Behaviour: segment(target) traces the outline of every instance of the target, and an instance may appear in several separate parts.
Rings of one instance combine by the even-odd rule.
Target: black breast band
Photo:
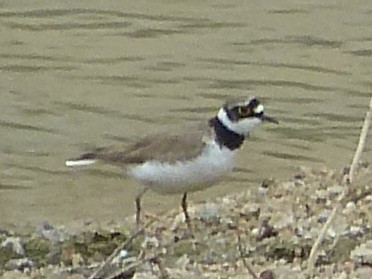
[[[216,139],[219,144],[228,148],[231,150],[234,150],[240,148],[244,141],[245,137],[234,132],[230,130],[219,120],[217,116],[215,117],[210,119],[209,121],[209,125],[214,128],[215,133],[216,135]]]

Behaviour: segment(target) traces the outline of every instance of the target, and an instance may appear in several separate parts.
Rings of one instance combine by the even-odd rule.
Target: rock
[[[269,192],[269,188],[259,187],[258,186],[257,193],[258,194],[256,194],[258,198],[264,198],[267,193]]]
[[[57,272],[52,274],[47,277],[49,279],[82,279],[87,278],[82,275],[78,274],[69,274],[69,272]]]
[[[351,237],[361,237],[366,234],[367,229],[364,228],[359,226],[352,226],[343,234],[346,235],[347,235]]]
[[[69,276],[65,279],[84,279],[87,278],[82,275],[78,274],[74,274]]]
[[[346,215],[349,214],[353,213],[356,209],[356,205],[355,202],[351,201],[349,202],[348,202],[342,212],[342,213]]]
[[[61,251],[61,262],[65,265],[72,265],[72,260],[74,253],[75,255],[75,250],[72,248],[67,248]]]
[[[360,267],[353,273],[354,277],[352,278],[364,279],[368,279],[372,278],[372,268],[370,267]]]
[[[179,225],[184,223],[184,214],[182,213],[180,213],[176,215],[173,219],[173,221],[169,228],[170,231],[175,231],[179,226]]]
[[[363,264],[372,265],[372,240],[370,240],[366,242],[357,247],[352,251],[351,252],[350,256],[353,261],[357,263]]]
[[[189,257],[185,254],[184,255],[177,259],[176,264],[175,262],[175,266],[182,270],[186,270],[187,266],[190,262],[190,261]]]
[[[260,233],[260,228],[256,227],[254,228],[252,228],[251,232],[252,236],[257,237]]]
[[[329,196],[329,198],[334,198],[341,194],[344,190],[344,187],[339,185],[336,185],[332,186],[327,189]]]
[[[298,169],[297,173],[294,176],[295,179],[305,179],[307,177],[312,175],[312,169],[309,167],[303,166],[299,166]]]
[[[288,192],[292,192],[295,187],[296,189],[296,183],[293,181],[285,181],[287,182],[283,182],[281,185],[281,187],[287,191]]]
[[[44,221],[42,222],[37,226],[36,230],[42,232],[40,231],[47,230],[51,230],[55,228],[47,221]]]
[[[261,183],[260,188],[268,188],[273,186],[274,184],[275,186],[276,180],[273,178],[265,178]]]
[[[4,266],[6,270],[22,270],[26,268],[30,268],[34,265],[32,261],[27,258],[23,258],[19,259],[10,259]]]
[[[62,233],[47,222],[43,222],[38,226],[36,230],[38,234],[39,235],[45,239],[50,241],[54,243],[61,242],[65,240],[65,239]]]
[[[148,249],[155,248],[159,247],[160,244],[158,239],[155,237],[146,237],[141,246],[144,249]]]
[[[58,264],[61,262],[61,257],[62,251],[60,247],[58,247],[52,246],[50,250],[46,256],[46,260],[48,264],[53,264],[51,265]]]
[[[306,186],[306,184],[303,180],[299,179],[295,179],[297,180],[294,180],[295,186],[298,187],[302,187]]]
[[[12,271],[8,271],[4,273],[1,277],[3,279],[30,279],[30,277],[18,270],[14,270]]]
[[[96,251],[92,256],[92,257],[88,259],[88,263],[91,264],[96,263],[100,263],[104,261],[105,261],[106,257],[103,253]]]
[[[219,218],[221,215],[221,207],[219,204],[213,203],[207,203],[200,207],[199,215],[201,220],[208,223],[218,223],[219,219]]]
[[[335,228],[329,228],[327,231],[327,235],[332,238],[336,238],[337,236],[337,232],[333,229]]]
[[[128,257],[128,251],[124,249],[122,250],[118,253],[118,254],[112,261],[113,264],[118,264],[122,263],[123,260],[127,257]]]
[[[259,276],[260,279],[273,279],[275,278],[274,273],[270,270],[266,270],[262,272],[261,272]]]
[[[84,265],[84,260],[81,254],[79,253],[74,253],[72,256],[72,267],[75,269],[79,267]]]
[[[24,256],[25,255],[25,251],[23,247],[23,242],[20,237],[8,237],[8,238],[4,240],[1,244],[2,249],[3,248],[10,249],[17,254],[20,255]]]
[[[272,219],[272,224],[275,229],[280,230],[284,229],[285,228],[289,228],[293,226],[294,223],[295,225],[295,219],[292,213],[290,212],[284,212],[283,210],[283,214],[277,215],[275,215]]]
[[[243,217],[247,220],[256,219],[259,217],[261,210],[261,205],[257,203],[248,203],[244,205],[241,211],[243,211],[240,213],[241,217]]]
[[[279,279],[305,279],[305,277],[302,273],[302,272],[294,270],[292,268],[284,266],[280,267],[279,267],[273,270],[274,275],[276,275],[272,278]],[[262,278],[264,278],[263,276]]]
[[[322,212],[318,214],[317,221],[319,223],[325,223],[328,219],[331,213],[331,211],[329,210],[326,210],[322,211]]]
[[[133,279],[158,279],[159,277],[157,275],[145,272],[136,272],[134,275]]]
[[[315,191],[315,199],[317,203],[325,203],[328,199],[328,192],[326,190],[322,189],[319,189]]]
[[[278,231],[271,225],[270,226],[269,221],[268,219],[264,219],[261,224],[259,233],[257,237],[256,238],[257,241],[261,241],[266,238],[274,237],[278,235]]]
[[[14,232],[10,230],[8,230],[0,226],[0,236],[9,236],[14,235]]]

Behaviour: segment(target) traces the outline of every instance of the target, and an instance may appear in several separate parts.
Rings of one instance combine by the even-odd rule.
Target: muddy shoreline
[[[244,278],[248,274],[241,258],[251,262],[257,274],[264,272],[261,276],[276,275],[272,278],[305,278],[303,272],[310,249],[331,211],[337,197],[343,189],[340,172],[327,169],[315,170],[303,167],[288,180],[282,181],[271,179],[264,180],[260,186],[238,194],[230,195],[201,203],[192,203],[190,207],[194,228],[195,239],[191,238],[178,208],[160,216],[146,216],[144,233],[137,236],[122,249],[112,265],[96,278],[159,278],[166,273],[169,278]],[[87,222],[75,227],[54,226],[45,222],[36,227],[0,231],[0,274],[5,278],[88,278],[113,251],[117,247],[133,236],[133,218],[128,218],[129,228],[117,223],[100,225]],[[367,163],[360,167],[358,175],[364,181],[345,205],[332,227],[328,232],[316,262],[316,276],[333,276],[330,278],[372,278],[372,236],[371,219],[372,200],[370,179],[371,171]],[[238,232],[241,238],[238,244]]]

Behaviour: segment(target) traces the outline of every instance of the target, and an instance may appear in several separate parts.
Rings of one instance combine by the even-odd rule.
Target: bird
[[[253,129],[263,122],[280,123],[274,118],[265,114],[263,105],[257,97],[241,97],[228,100],[221,106],[214,116],[194,126],[186,126],[178,131],[160,133],[143,137],[126,148],[118,147],[108,147],[98,148],[74,158],[65,161],[66,167],[88,166],[100,161],[118,166],[124,169],[126,175],[133,178],[142,184],[143,189],[135,198],[137,227],[141,227],[141,197],[149,190],[165,195],[177,194],[182,195],[181,205],[185,221],[189,230],[192,231],[191,219],[188,210],[187,197],[188,193],[199,191],[210,187],[220,181],[224,175],[232,171],[234,167],[236,154]]]

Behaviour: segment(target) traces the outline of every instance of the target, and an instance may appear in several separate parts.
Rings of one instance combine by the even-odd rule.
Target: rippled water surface
[[[92,219],[102,221],[117,220],[134,213],[133,200],[140,187],[134,182],[120,177],[120,170],[110,167],[73,171],[64,167],[64,160],[90,147],[130,142],[139,137],[188,122],[211,117],[228,96],[260,95],[266,106],[267,112],[280,120],[280,125],[264,125],[255,131],[240,153],[237,170],[217,186],[203,192],[192,194],[190,200],[197,201],[250,187],[256,187],[264,177],[287,178],[300,165],[340,168],[350,162],[372,89],[372,5],[367,1],[334,1],[280,1],[68,1],[3,1],[0,5],[0,135],[0,224],[36,223],[42,220],[63,223]],[[144,208],[152,213],[178,206],[180,196],[164,197],[149,193],[144,200]],[[371,156],[371,142],[365,154],[366,159]]]

